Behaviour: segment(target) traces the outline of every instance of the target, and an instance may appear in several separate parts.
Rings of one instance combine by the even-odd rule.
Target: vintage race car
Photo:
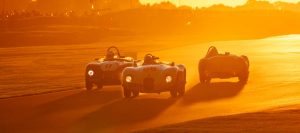
[[[121,56],[117,47],[109,47],[106,52],[106,56],[103,58],[97,59],[86,66],[85,77],[86,90],[91,90],[93,86],[94,85],[98,85],[96,86],[100,89],[105,85],[120,85],[121,83],[121,74],[124,68],[129,67],[134,65],[134,59],[133,57],[129,57]]]
[[[205,57],[199,61],[199,65],[198,66],[200,82],[203,83],[209,83],[212,78],[219,78],[224,79],[234,77],[238,77],[240,82],[242,83],[246,83],[248,79],[249,73],[249,62],[248,57],[243,55],[239,56],[233,55],[228,52],[224,54],[219,54],[216,48],[212,46],[212,47],[209,48],[207,53]]]
[[[172,97],[180,96],[184,95],[185,91],[186,77],[186,69],[184,65],[175,65],[175,63],[170,63],[162,62],[158,61],[159,58],[154,56],[150,54],[147,54],[144,59],[143,63],[139,65],[135,65],[134,67],[129,67],[125,68],[122,74],[122,82],[123,90],[125,98],[128,98],[132,96],[135,97],[139,95],[139,93],[159,93],[169,91]]]

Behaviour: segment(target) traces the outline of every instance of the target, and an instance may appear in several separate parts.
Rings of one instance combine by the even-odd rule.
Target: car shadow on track
[[[186,92],[185,95],[182,100],[183,104],[187,105],[199,102],[204,102],[233,97],[239,94],[239,92],[243,89],[245,84],[244,84],[237,82],[215,82],[217,83],[203,84],[198,84],[193,87]]]
[[[141,97],[130,99],[120,99],[112,103],[102,107],[95,111],[87,115],[78,121],[77,126],[81,132],[94,132],[96,131],[103,132],[109,131],[110,132],[120,132],[120,129],[117,127],[123,127],[127,125],[133,126],[132,125],[141,123],[154,118],[173,104],[178,100],[174,98],[165,98],[145,97],[141,96]]]
[[[15,124],[17,128],[16,131],[19,131],[19,129],[23,129],[22,132],[44,132],[43,129],[47,132],[69,132],[70,128],[68,127],[72,127],[74,119],[76,119],[86,115],[88,111],[95,109],[107,104],[111,103],[117,99],[122,98],[122,93],[119,88],[110,88],[106,90],[79,91],[69,92],[69,95],[57,98],[35,106],[29,110],[24,110],[24,112],[28,111],[32,112],[28,116],[24,117],[27,118],[23,121],[24,118],[19,121],[21,122],[16,122]]]
[[[41,115],[47,114],[56,113],[81,109],[87,108],[93,106],[100,106],[104,104],[108,103],[114,100],[122,97],[122,92],[118,89],[119,90],[116,89],[112,90],[108,90],[110,91],[104,90],[99,90],[83,91],[55,100],[41,105],[37,107],[37,114],[43,114]]]

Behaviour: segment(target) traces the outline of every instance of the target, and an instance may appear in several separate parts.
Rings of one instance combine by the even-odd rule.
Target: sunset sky
[[[204,7],[211,6],[211,5],[220,3],[231,6],[235,6],[244,4],[247,0],[141,0],[139,1],[143,4],[148,3],[154,4],[152,3],[158,3],[164,1],[168,1],[172,2],[177,5],[187,5],[195,7],[196,6],[200,7]],[[281,0],[280,1],[289,2],[295,3],[300,1],[300,0]],[[269,0],[267,1],[274,2],[278,1],[280,0],[276,0]]]
[[[36,9],[34,10],[49,11],[64,11],[68,9],[70,9],[78,11],[84,11],[90,9],[91,5],[90,4],[90,0],[0,0],[0,10],[22,10],[27,9],[31,10]],[[149,4],[159,3],[165,1],[169,1],[177,5],[187,5],[193,7],[207,7],[211,6],[215,4],[223,4],[229,6],[234,6],[246,4],[247,0],[140,0],[141,5],[142,4],[146,4],[151,3]],[[116,7],[121,7],[128,8],[128,3],[130,3],[130,0],[111,0],[118,4]],[[280,1],[296,3],[300,1],[300,0],[282,0]],[[105,1],[103,0],[96,0],[96,3],[100,3],[100,1]],[[269,0],[267,1],[274,2],[279,1],[277,0]],[[137,3],[138,0],[131,0]],[[126,5],[127,2],[127,7]]]

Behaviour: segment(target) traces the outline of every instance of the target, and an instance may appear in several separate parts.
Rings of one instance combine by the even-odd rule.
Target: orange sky
[[[177,5],[188,5],[194,7],[198,6],[199,7],[203,7],[212,6],[210,5],[221,3],[230,6],[235,6],[244,4],[248,0],[141,0],[139,1],[143,4],[148,3],[152,4],[154,3],[158,3],[164,1],[168,1],[172,2]],[[267,1],[274,2],[279,1],[290,2],[295,3],[300,1],[300,0],[269,0]]]
[[[65,11],[66,9],[70,9],[78,11],[84,11],[90,9],[91,5],[90,4],[90,0],[0,0],[0,10],[16,10],[33,9],[47,11]],[[164,1],[170,1],[177,5],[186,5],[194,7],[207,7],[212,5],[221,3],[226,5],[229,6],[234,6],[241,5],[245,4],[247,0],[141,0],[139,1],[143,4],[149,3],[151,4]],[[282,1],[296,3],[294,2],[299,2],[300,0],[282,0]],[[125,3],[131,0],[113,0],[116,1],[120,4],[121,3],[117,1],[121,1]],[[277,0],[269,0],[267,1],[274,2],[279,1]],[[98,1],[105,1],[103,0],[95,0]]]

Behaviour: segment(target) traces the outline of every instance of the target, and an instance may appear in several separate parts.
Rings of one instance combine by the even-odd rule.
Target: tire
[[[138,97],[140,92],[139,93],[139,89],[137,88],[136,88],[132,90],[132,93],[133,97]]]
[[[208,84],[211,82],[211,78],[206,77],[205,83]]]
[[[176,88],[170,90],[171,97],[177,97],[177,92],[178,92]]]
[[[206,81],[206,77],[204,73],[204,70],[200,70],[200,67],[199,69],[199,79],[201,84],[204,84]]]
[[[97,89],[102,89],[103,88],[103,84],[101,83],[100,82],[97,86]]]
[[[87,90],[92,90],[93,86],[93,84],[94,83],[90,82],[87,78],[85,84]]]
[[[244,55],[240,56],[244,59],[244,62],[245,60],[249,68],[250,64],[248,57]]]
[[[204,70],[205,72],[204,64],[204,60],[201,60],[199,63],[199,67],[198,65],[199,69],[198,67],[199,73],[199,79],[201,84],[204,84],[208,82],[209,84],[210,80],[211,79],[208,79],[205,75]]]
[[[238,79],[239,77],[239,82],[245,84],[246,84],[248,80],[249,74],[250,73],[246,72],[245,73],[239,76]]]
[[[241,58],[243,58],[244,62],[245,61],[247,65],[246,69],[248,70],[244,70],[245,72],[240,75],[239,78],[239,82],[245,84],[247,83],[249,76],[249,71],[248,71],[250,64],[249,60],[247,56],[242,55]]]
[[[184,69],[183,78],[181,82],[178,87],[179,87],[178,90],[178,92],[179,96],[183,96],[185,92],[186,76],[186,69]]]
[[[207,81],[204,79],[205,78],[200,76],[200,83],[203,84]]]
[[[181,84],[178,89],[178,92],[179,96],[183,96],[185,92],[185,84],[181,83]]]
[[[129,89],[125,87],[123,87],[123,91],[125,99],[126,98],[130,98],[131,97],[131,93],[130,89]]]

